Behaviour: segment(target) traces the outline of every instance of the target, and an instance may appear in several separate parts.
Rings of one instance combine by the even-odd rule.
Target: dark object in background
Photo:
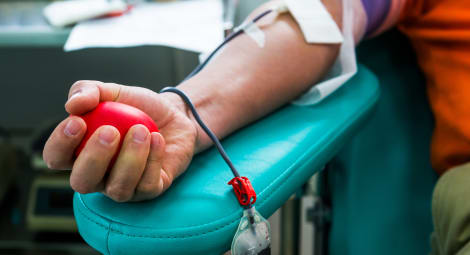
[[[10,142],[10,134],[4,129],[0,127],[0,204],[2,203],[3,199],[13,180],[15,176],[16,171],[18,167],[18,152],[15,148]]]
[[[26,215],[26,225],[29,231],[36,232],[76,232],[77,229],[73,213],[73,191],[70,187],[69,182],[69,171],[63,171],[49,170],[42,158],[42,153],[45,144],[48,138],[60,121],[50,121],[38,130],[33,140],[31,147],[31,167],[37,173],[33,180],[29,191]]]
[[[50,122],[39,128],[34,136],[31,146],[31,167],[35,170],[48,170],[47,166],[42,158],[42,154],[45,144],[57,125],[60,123],[60,120],[56,120]]]
[[[27,215],[27,226],[30,231],[36,232],[40,231],[47,232],[76,232],[77,229],[73,213],[73,191],[69,185],[69,173],[59,172],[61,173],[45,173],[38,176],[34,180],[30,190],[28,202]]]
[[[97,255],[99,254],[86,244],[75,230],[72,209],[73,211],[72,200],[73,192],[70,188],[68,182],[68,171],[49,171],[42,159],[42,151],[47,138],[59,121],[47,121],[46,125],[40,125],[31,133],[20,132],[16,129],[0,130],[0,172],[0,190],[5,190],[0,200],[0,254],[37,255],[65,255]],[[13,158],[15,163],[12,167],[7,167],[1,162],[10,162]],[[30,143],[25,144],[26,148],[20,149],[24,138]],[[13,153],[5,153],[4,147],[12,148]],[[10,181],[6,181],[8,174],[11,174]],[[2,183],[8,183],[9,189]],[[35,160],[31,156],[35,154]]]

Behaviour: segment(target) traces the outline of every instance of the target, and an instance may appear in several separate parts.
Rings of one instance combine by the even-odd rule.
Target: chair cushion
[[[136,203],[117,203],[99,193],[85,195],[76,193],[74,199],[74,211],[80,234],[92,246],[104,254],[220,254],[230,249],[230,245],[243,211],[227,181],[232,179],[231,172],[215,149],[213,148],[195,156],[187,171],[174,182],[169,190],[154,200]],[[364,67],[360,65],[358,73],[355,77],[332,95],[319,104],[309,107],[289,105],[227,137],[222,143],[241,175],[249,177],[258,196],[255,207],[267,218],[307,181],[309,177],[325,165],[354,133],[369,113],[378,99],[379,92],[377,78]]]

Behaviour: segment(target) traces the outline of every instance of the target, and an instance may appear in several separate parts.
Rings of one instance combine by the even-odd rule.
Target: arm
[[[297,97],[308,89],[311,85],[325,74],[336,58],[340,45],[329,45],[309,44],[305,43],[302,33],[293,19],[288,13],[277,17],[271,14],[259,22],[266,36],[266,44],[264,48],[259,48],[254,41],[244,34],[229,43],[219,56],[209,63],[198,75],[178,86],[182,90],[192,99],[202,118],[218,137],[223,137],[237,129],[263,116]],[[324,1],[336,22],[341,25],[341,0]],[[208,138],[199,128],[196,151],[204,150],[210,143]],[[273,3],[268,3],[255,11],[255,15],[269,7]]]
[[[68,101],[65,106],[67,111],[71,116],[58,125],[46,143],[43,155],[49,167],[55,169],[72,169],[70,182],[73,189],[81,193],[101,192],[117,201],[136,201],[154,198],[168,188],[176,177],[185,171],[195,152],[202,151],[210,145],[209,139],[200,129],[193,119],[189,111],[179,97],[170,93],[158,94],[147,89],[95,81],[79,81],[71,87]],[[199,73],[179,86],[192,99],[203,119],[218,137],[223,137],[237,129],[263,116],[299,96],[324,75],[335,59],[340,45],[307,44],[291,15],[284,14],[279,17],[268,16],[260,22],[267,39],[265,47],[260,49],[248,36],[241,35],[227,45],[220,54]],[[118,147],[120,137],[117,129],[111,126],[102,126],[92,135],[78,157],[74,159],[73,152],[82,139],[87,127],[82,119],[73,115],[78,115],[94,109],[100,101],[117,101],[139,108],[151,116],[157,124],[161,133],[150,133],[143,125],[135,125],[127,133],[115,164],[112,169],[108,170],[110,161]],[[341,26],[341,0],[323,0],[326,6],[337,23]],[[357,22],[355,31],[360,35],[364,24]],[[359,14],[361,9],[360,0],[354,0]],[[263,11],[266,5],[259,8],[254,14]]]

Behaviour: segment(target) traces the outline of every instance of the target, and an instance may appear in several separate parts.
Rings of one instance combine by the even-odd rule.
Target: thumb
[[[120,85],[114,84],[109,84],[103,83],[99,81],[94,81],[84,80],[82,81],[78,81],[73,84],[69,91],[68,99],[65,105],[65,108],[68,113],[74,115],[79,115],[87,112],[93,110],[97,106],[100,101],[113,101],[119,96],[120,92]]]
[[[159,100],[159,95],[151,90],[139,87],[126,86],[113,83],[105,83],[97,81],[78,81],[71,87],[68,100],[65,105],[66,110],[69,114],[76,115],[83,114],[94,109],[100,102],[107,101],[113,101],[122,103],[136,107],[148,114],[159,124],[158,122],[166,118],[169,113],[168,108],[163,100]]]

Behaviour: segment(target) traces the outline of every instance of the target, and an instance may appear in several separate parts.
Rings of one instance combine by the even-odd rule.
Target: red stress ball
[[[75,152],[75,156],[78,156],[91,136],[100,126],[109,125],[116,127],[120,134],[120,141],[118,149],[111,162],[110,167],[112,166],[118,154],[126,134],[131,127],[137,124],[141,124],[147,127],[150,132],[158,132],[157,126],[150,116],[142,111],[132,106],[115,102],[101,102],[95,109],[83,115],[79,116],[85,121],[87,128],[85,135],[81,143]]]

